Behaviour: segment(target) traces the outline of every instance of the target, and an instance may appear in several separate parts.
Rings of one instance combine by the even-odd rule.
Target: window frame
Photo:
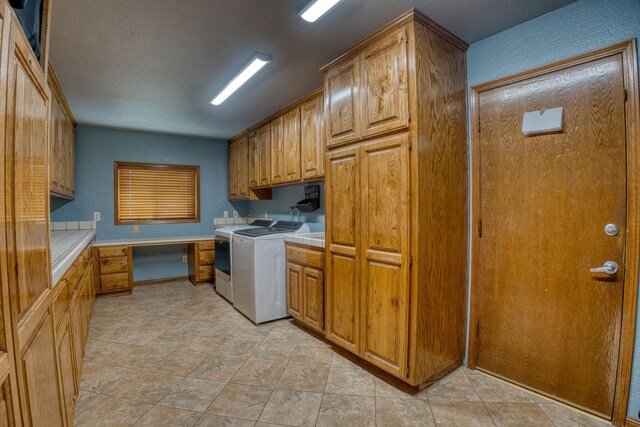
[[[114,161],[114,225],[121,225],[159,224],[184,223],[201,223],[200,183],[200,166],[166,164],[154,163]],[[180,171],[195,172],[196,177],[195,188],[195,192],[196,214],[195,218],[185,219],[147,219],[121,220],[119,210],[119,182],[118,171],[126,168],[163,171]]]

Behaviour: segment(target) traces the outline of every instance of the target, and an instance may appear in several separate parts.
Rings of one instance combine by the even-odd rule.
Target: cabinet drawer
[[[205,241],[201,242],[198,242],[198,248],[200,251],[207,250],[213,250],[215,246],[213,245],[215,245],[214,241]]]
[[[101,258],[99,262],[100,268],[100,274],[123,273],[129,271],[128,257],[124,256],[123,257],[119,257]]]
[[[67,285],[69,289],[69,292],[72,293],[73,291],[77,286],[79,282],[81,276],[80,273],[78,266],[72,266],[68,273],[67,274]]]
[[[112,246],[110,247],[99,247],[99,258],[109,257],[113,257],[128,256],[128,246]]]
[[[214,264],[214,251],[210,250],[204,251],[200,250],[202,251],[199,251],[199,263],[201,266]]]
[[[215,277],[214,266],[210,265],[206,266],[200,266],[199,269],[199,279],[200,281],[211,280]]]
[[[307,265],[323,270],[324,258],[324,252],[313,250],[298,246],[287,244],[287,260],[289,261]]]
[[[126,290],[130,289],[129,277],[129,273],[115,273],[117,274],[100,275],[100,292],[109,292],[121,290]]]

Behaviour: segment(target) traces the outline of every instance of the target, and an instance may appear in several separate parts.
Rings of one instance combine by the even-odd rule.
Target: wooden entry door
[[[484,91],[478,94],[479,130],[479,213],[477,320],[477,368],[486,371],[606,417],[612,417],[619,350],[625,268],[625,238],[627,221],[625,107],[622,55],[612,55]],[[563,131],[535,136],[524,136],[521,127],[524,112],[564,107]],[[591,268],[601,267],[607,260],[619,264],[619,271],[613,275],[589,272]],[[605,233],[606,224],[616,224],[620,231],[612,237]]]

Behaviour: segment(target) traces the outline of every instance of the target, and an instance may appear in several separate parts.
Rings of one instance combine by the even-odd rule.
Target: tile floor
[[[274,426],[432,426],[439,425],[484,426],[606,426],[603,422],[480,373],[461,368],[430,387],[414,395],[397,389],[333,350],[330,346],[299,329],[287,320],[256,327],[215,293],[210,285],[192,286],[188,281],[136,288],[131,296],[98,298],[95,305],[75,420],[75,426]]]

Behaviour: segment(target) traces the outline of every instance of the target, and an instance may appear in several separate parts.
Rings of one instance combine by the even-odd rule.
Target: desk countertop
[[[209,235],[181,236],[165,237],[141,238],[131,238],[121,239],[103,240],[95,241],[93,245],[97,247],[106,246],[150,246],[159,245],[176,244],[189,243],[201,241],[215,240],[215,235],[211,234]]]

